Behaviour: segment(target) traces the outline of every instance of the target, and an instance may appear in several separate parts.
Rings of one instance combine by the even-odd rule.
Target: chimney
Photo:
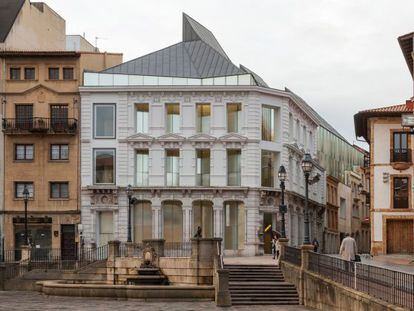
[[[407,110],[412,111],[413,111],[414,106],[414,102],[410,99],[411,100],[406,100],[406,106]]]

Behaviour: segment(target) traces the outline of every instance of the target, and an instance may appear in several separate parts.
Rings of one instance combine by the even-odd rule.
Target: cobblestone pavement
[[[140,300],[118,300],[98,298],[69,297],[49,296],[43,295],[37,292],[24,292],[0,291],[0,311],[23,311],[27,310],[34,311],[48,311],[52,310],[67,311],[81,311],[85,310],[110,311],[132,311],[143,310],[147,311],[156,310],[164,311],[217,310],[236,310],[275,311],[295,311],[310,310],[301,306],[255,306],[223,308],[217,308],[214,303],[209,301],[201,302],[147,302]]]

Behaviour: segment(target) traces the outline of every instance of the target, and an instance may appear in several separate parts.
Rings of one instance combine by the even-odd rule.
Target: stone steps
[[[291,284],[285,282],[282,272],[277,266],[269,265],[264,266],[258,265],[225,265],[223,268],[229,271],[229,288],[233,305],[299,305],[299,297],[295,287]]]

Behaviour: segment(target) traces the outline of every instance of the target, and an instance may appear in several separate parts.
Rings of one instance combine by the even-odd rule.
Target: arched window
[[[183,242],[183,216],[182,207],[180,202],[171,201],[163,203],[163,237],[166,242]]]
[[[214,234],[213,229],[214,220],[213,213],[213,206],[212,202],[208,201],[198,201],[193,204],[193,222],[192,235],[194,236],[197,231],[198,227],[201,227],[202,231],[202,238],[212,238]]]
[[[134,234],[134,242],[141,243],[143,239],[148,239],[152,238],[152,214],[151,203],[146,201],[141,201],[134,205],[134,212],[133,216],[134,222],[133,221],[134,228],[133,226]]]

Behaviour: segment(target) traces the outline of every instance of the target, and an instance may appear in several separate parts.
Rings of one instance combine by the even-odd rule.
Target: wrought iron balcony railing
[[[411,163],[412,161],[412,154],[411,149],[400,148],[398,149],[390,149],[390,162],[404,162]]]
[[[7,134],[18,134],[20,133],[25,134],[29,133],[52,134],[76,134],[77,130],[77,120],[73,118],[41,118],[35,117],[33,118],[4,118],[2,123],[3,131]]]

